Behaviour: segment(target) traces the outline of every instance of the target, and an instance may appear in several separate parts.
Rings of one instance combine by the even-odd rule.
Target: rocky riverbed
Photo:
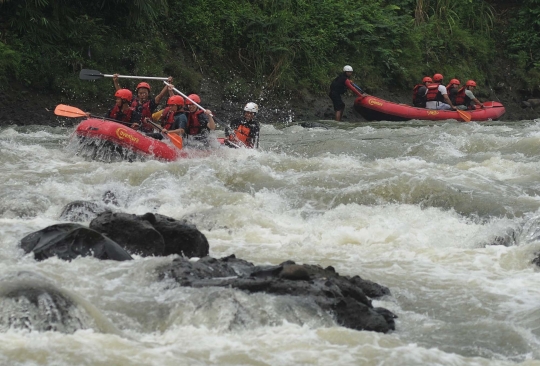
[[[61,216],[74,219],[95,215],[88,228],[75,222],[53,225],[32,233],[21,239],[21,247],[27,253],[33,252],[36,261],[55,256],[65,260],[73,260],[81,256],[93,256],[100,259],[123,261],[132,259],[131,254],[146,256],[181,255],[171,263],[157,270],[158,278],[162,280],[170,279],[181,286],[196,288],[214,287],[240,290],[250,294],[259,293],[290,297],[300,305],[307,303],[316,308],[316,313],[328,312],[332,314],[339,325],[358,330],[371,330],[385,333],[395,329],[394,320],[396,316],[389,310],[372,306],[371,298],[379,298],[390,295],[390,289],[359,277],[340,276],[331,265],[326,268],[315,265],[299,265],[290,260],[277,265],[259,266],[231,255],[218,259],[209,257],[209,245],[205,236],[186,220],[179,221],[166,216],[150,213],[135,215],[106,210],[98,213],[100,203],[75,201],[65,207]],[[30,295],[27,289],[22,290],[16,287],[7,294],[8,298],[23,296],[26,302],[37,302],[36,298],[47,290],[40,285],[35,285]],[[62,313],[67,313],[74,302],[61,299],[55,306]],[[0,316],[0,328],[12,326],[22,321],[10,321],[5,325]],[[68,324],[73,323],[72,317],[66,317]],[[47,323],[49,319],[43,318],[40,323]]]

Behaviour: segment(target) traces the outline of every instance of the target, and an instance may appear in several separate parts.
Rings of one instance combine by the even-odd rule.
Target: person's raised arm
[[[114,75],[113,73],[113,81],[115,88],[117,91],[121,89],[121,86],[119,85],[118,78],[119,74],[115,73]]]
[[[173,85],[171,84],[173,79],[171,76],[170,76],[167,81],[169,84],[170,85],[165,85],[161,92],[154,98],[156,105],[160,103],[161,99],[164,97],[168,90],[169,94],[169,97],[174,95],[173,90]]]
[[[216,124],[213,117],[212,113],[210,110],[206,109],[204,113],[206,116],[207,114],[208,122],[207,127],[211,130],[215,130],[216,128]]]

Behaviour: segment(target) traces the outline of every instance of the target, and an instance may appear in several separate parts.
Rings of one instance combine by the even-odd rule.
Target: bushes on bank
[[[450,78],[483,80],[490,74],[495,54],[493,29],[497,19],[489,1],[419,0],[375,0],[368,2],[357,0],[327,0],[319,1],[297,0],[200,0],[192,2],[173,0],[86,2],[71,0],[4,0],[0,5],[0,54],[0,78],[14,77],[31,86],[72,96],[105,96],[111,92],[111,83],[77,83],[77,75],[80,68],[94,68],[106,73],[175,76],[183,90],[196,91],[199,87],[201,75],[222,81],[228,94],[233,96],[234,92],[251,93],[272,90],[290,91],[309,90],[313,93],[326,93],[329,81],[346,64],[354,65],[356,78],[362,86],[373,92],[383,87],[409,88],[424,76],[439,72]],[[508,56],[515,58],[524,81],[533,83],[539,71],[540,25],[538,11],[540,0],[525,0],[517,18],[509,29]],[[122,86],[131,87],[129,79]]]

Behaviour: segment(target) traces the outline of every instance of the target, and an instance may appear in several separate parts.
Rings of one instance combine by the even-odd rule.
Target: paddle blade
[[[60,104],[58,104],[54,111],[55,115],[66,117],[76,118],[77,117],[85,117],[86,113],[83,111],[77,108],[71,106]]]
[[[462,119],[466,122],[470,122],[472,117],[470,113],[459,110],[457,110],[458,113]]]
[[[80,79],[85,80],[92,80],[99,79],[104,77],[104,74],[103,74],[96,70],[82,69],[80,72],[79,77]]]
[[[172,134],[165,134],[178,149],[182,149],[183,147],[183,141],[181,137],[175,134],[174,134],[170,133]]]

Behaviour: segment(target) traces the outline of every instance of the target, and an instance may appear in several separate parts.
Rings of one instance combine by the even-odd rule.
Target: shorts
[[[440,110],[451,110],[452,108],[451,106],[443,102],[433,101],[429,101],[426,103],[426,107],[427,109]]]
[[[345,105],[341,98],[341,95],[337,93],[330,92],[329,95],[329,96],[333,103],[334,109],[334,111],[342,111],[345,109]]]

